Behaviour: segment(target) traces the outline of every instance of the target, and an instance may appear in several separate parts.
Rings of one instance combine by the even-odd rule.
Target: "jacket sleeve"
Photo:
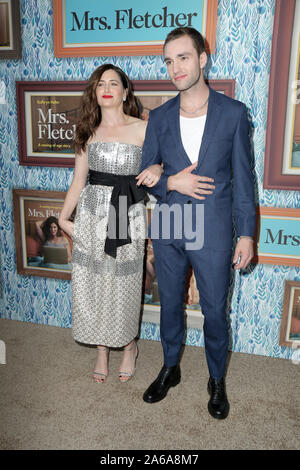
[[[232,156],[233,182],[233,209],[236,232],[236,236],[254,236],[256,224],[256,213],[254,189],[254,180],[251,165],[251,157],[249,133],[249,119],[248,121],[246,106],[242,105],[240,117],[237,126],[233,141]]]
[[[159,147],[159,141],[157,131],[154,124],[154,119],[151,110],[149,116],[149,117],[142,154],[142,159],[141,172],[147,168],[151,165],[156,164],[161,164],[162,160]],[[167,198],[167,186],[168,176],[163,172],[157,184],[151,188],[143,185],[144,189],[154,196],[162,202],[166,202]]]

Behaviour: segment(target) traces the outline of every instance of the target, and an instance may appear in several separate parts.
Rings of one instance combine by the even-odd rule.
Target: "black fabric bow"
[[[129,218],[128,211],[131,206],[143,200],[147,197],[147,193],[143,188],[136,185],[135,175],[119,175],[94,171],[95,170],[89,170],[89,184],[94,185],[98,185],[113,186],[110,204],[108,221],[107,234],[104,251],[109,255],[116,259],[117,252],[117,248],[126,244],[131,243],[131,239],[128,232],[129,224]],[[120,197],[122,198],[120,202]]]

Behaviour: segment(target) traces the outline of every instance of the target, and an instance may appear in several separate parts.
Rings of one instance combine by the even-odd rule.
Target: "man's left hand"
[[[247,238],[240,238],[240,239],[237,244],[236,247],[233,260],[234,268],[236,270],[242,269],[246,269],[254,255],[253,246],[253,241]]]

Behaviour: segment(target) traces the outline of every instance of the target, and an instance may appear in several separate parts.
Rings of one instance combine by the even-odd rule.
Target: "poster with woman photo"
[[[15,219],[15,224],[18,273],[23,274],[70,279],[72,267],[72,240],[60,227],[58,221],[63,205],[65,193],[61,192],[30,190],[13,190]]]
[[[285,281],[284,300],[283,302],[282,317],[280,333],[280,345],[295,348],[300,348],[300,281]]]

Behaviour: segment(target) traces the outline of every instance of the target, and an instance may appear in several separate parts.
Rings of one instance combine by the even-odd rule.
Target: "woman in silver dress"
[[[80,118],[76,128],[75,149],[75,169],[72,183],[67,193],[59,221],[60,225],[73,239],[72,264],[72,332],[75,340],[87,344],[97,345],[98,354],[93,376],[96,382],[106,382],[108,374],[108,356],[110,347],[118,348],[123,347],[123,354],[119,372],[120,382],[126,382],[133,376],[138,351],[135,339],[138,333],[140,313],[145,234],[145,214],[143,208],[144,191],[137,187],[135,177],[139,172],[147,122],[138,118],[139,112],[128,77],[122,70],[112,64],[106,64],[97,68],[91,76],[83,95]],[[143,183],[150,187],[157,183],[162,171],[159,165],[155,165],[143,172]],[[123,219],[113,216],[122,212],[119,195],[129,199]],[[75,224],[68,220],[77,205]],[[124,224],[119,226],[124,219],[126,231],[124,236]]]

